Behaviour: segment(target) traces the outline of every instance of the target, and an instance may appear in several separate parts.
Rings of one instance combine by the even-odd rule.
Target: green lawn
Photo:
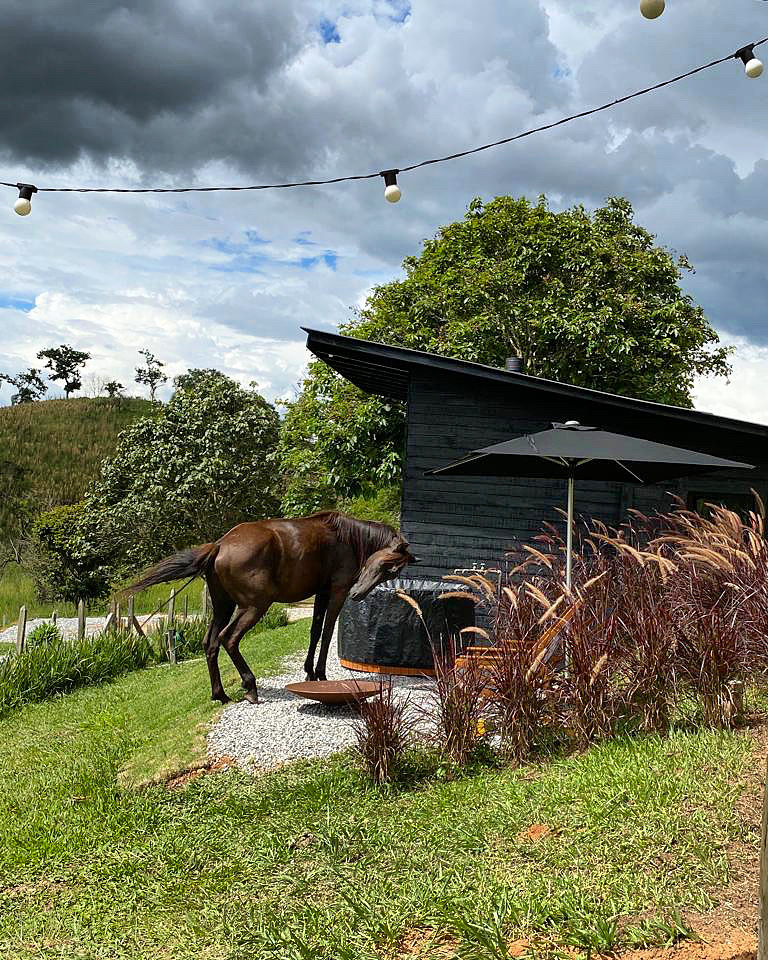
[[[256,779],[232,771],[201,777],[178,790],[137,784],[195,762],[202,755],[203,727],[220,709],[209,704],[205,663],[189,662],[151,669],[24,710],[0,723],[0,957],[115,958],[285,958],[289,960],[390,960],[403,955],[403,936],[434,956],[427,932],[433,930],[468,960],[500,960],[504,939],[534,930],[586,947],[612,945],[616,919],[643,912],[662,917],[681,907],[708,908],[711,890],[727,880],[726,844],[735,839],[758,842],[733,808],[753,756],[753,740],[741,733],[676,733],[667,739],[621,740],[531,769],[482,769],[463,779],[445,782],[430,773],[406,790],[381,792],[363,786],[351,758],[305,763]],[[244,651],[259,674],[277,670],[280,656],[305,645],[307,621],[249,636]],[[552,835],[534,844],[519,835],[536,822],[549,825]],[[226,683],[235,686],[234,671],[229,667]]]

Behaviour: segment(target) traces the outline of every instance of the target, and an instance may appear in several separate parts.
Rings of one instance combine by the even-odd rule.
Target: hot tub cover
[[[433,642],[441,644],[453,643],[460,629],[475,624],[475,605],[471,600],[462,598],[438,599],[439,595],[456,587],[442,581],[421,579],[396,579],[379,585],[362,601],[346,600],[339,619],[338,650],[340,659],[349,663],[396,670],[431,670],[433,663],[429,637],[415,609],[395,594],[399,591],[405,592],[419,604]]]

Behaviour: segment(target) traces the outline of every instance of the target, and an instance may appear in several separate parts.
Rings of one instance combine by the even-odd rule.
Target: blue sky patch
[[[9,295],[0,294],[0,308],[18,310],[24,312],[29,312],[35,305],[35,301]]]
[[[336,43],[341,43],[341,38],[335,23],[327,19],[324,19],[319,22],[318,28],[321,36],[325,44]]]
[[[329,267],[331,270],[335,271],[337,267],[338,255],[335,251],[327,250],[321,254],[314,256],[308,256],[300,258],[296,263],[304,270],[310,270],[322,263]]]
[[[410,16],[411,10],[411,3],[407,0],[401,0],[401,2],[394,4],[395,8],[395,12],[391,16],[391,21],[398,23],[403,23]]]

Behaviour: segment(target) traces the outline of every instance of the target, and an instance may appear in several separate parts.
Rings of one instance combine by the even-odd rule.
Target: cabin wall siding
[[[571,419],[621,432],[619,424],[606,421],[605,411],[585,403],[563,402],[562,398],[537,398],[535,404],[511,399],[508,391],[491,384],[480,387],[475,379],[456,377],[450,384],[429,374],[413,372],[409,389],[402,499],[401,529],[422,561],[417,575],[433,577],[478,563],[496,568],[510,550],[518,553],[521,543],[530,542],[548,521],[564,528],[558,509],[565,508],[566,484],[564,479],[426,477],[424,472],[457,459],[471,450],[505,440],[520,434],[548,429],[554,423]],[[689,489],[707,493],[746,492],[754,485],[764,495],[768,492],[767,471],[751,473],[749,480],[702,477],[649,487],[577,480],[575,500],[576,515],[598,518],[611,526],[624,521],[629,507],[651,513],[672,505],[669,492],[685,497]]]

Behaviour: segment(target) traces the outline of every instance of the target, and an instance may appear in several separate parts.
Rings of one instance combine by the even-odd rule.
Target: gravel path
[[[77,635],[77,617],[59,617],[56,622],[61,635],[66,639],[75,639]],[[86,617],[85,631],[87,636],[94,635],[103,629],[106,617]],[[287,609],[288,622],[312,616],[312,607],[296,607]],[[15,643],[17,634],[17,626],[14,624],[0,632],[0,642]],[[40,624],[52,622],[50,618],[34,618],[27,621],[26,632],[27,636]],[[159,614],[152,617],[145,629],[149,632],[165,620],[165,614]],[[138,621],[143,624],[146,619],[146,614],[137,616]],[[183,621],[179,621],[182,626]]]
[[[227,705],[208,736],[208,750],[210,757],[228,756],[244,767],[254,771],[272,768],[285,762],[301,758],[324,757],[343,750],[354,743],[353,721],[357,715],[352,708],[345,706],[328,707],[297,697],[283,689],[286,684],[305,680],[302,654],[285,663],[287,672],[260,681],[258,687],[261,704],[254,705],[244,701]],[[424,704],[433,688],[433,683],[429,678],[413,677],[391,677],[397,698],[408,697],[412,706]],[[328,658],[327,679],[350,679],[373,680],[376,676],[347,670],[340,666],[334,642]]]
[[[58,617],[56,623],[57,627],[64,639],[75,639],[77,635],[77,617]],[[86,617],[85,630],[87,637],[102,631],[105,623],[105,617]],[[17,627],[15,624],[0,633],[0,642],[16,642]],[[51,622],[51,618],[32,618],[27,621],[26,630],[27,637],[40,624]],[[164,616],[154,616],[145,629],[150,632],[156,625],[164,620]],[[138,616],[140,623],[144,622],[146,616]]]

